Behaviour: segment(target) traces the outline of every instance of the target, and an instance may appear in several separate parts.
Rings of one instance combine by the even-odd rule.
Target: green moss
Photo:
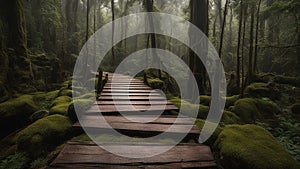
[[[50,101],[54,99],[58,96],[59,90],[55,90],[55,91],[48,92],[45,97],[45,99],[49,101],[50,99]]]
[[[226,97],[225,107],[229,107],[233,105],[234,105],[235,102],[239,99],[239,95],[234,95],[232,96]],[[202,104],[208,106],[210,105],[211,101],[211,96],[203,95],[201,95],[200,98],[200,104]]]
[[[197,119],[195,122],[196,126],[202,131],[200,132],[204,132],[206,131],[202,130],[205,123],[207,123],[209,127],[208,130],[210,130],[211,129],[212,131],[212,127],[217,126],[212,135],[206,142],[207,144],[212,145],[215,141],[222,130],[222,128],[217,124],[207,121],[201,119]]]
[[[56,146],[60,144],[65,141],[68,137],[72,124],[68,117],[67,117],[60,115],[52,115],[47,117],[46,117],[35,122],[17,134],[17,144],[18,150],[27,152],[31,157],[35,158],[43,154],[44,154]]]
[[[149,86],[153,88],[154,89],[162,89],[164,86],[164,82],[161,80],[157,78],[151,79],[153,78],[148,78],[147,81]]]
[[[202,104],[208,106],[210,105],[211,100],[211,96],[204,95],[200,95],[200,104]]]
[[[276,83],[287,84],[293,85],[299,87],[300,87],[300,78],[298,77],[291,77],[278,75],[278,76],[275,77],[274,80]]]
[[[187,115],[191,115],[191,112],[198,112],[197,118],[206,118],[207,115],[209,111],[209,107],[204,105],[192,104],[189,102],[181,99],[177,97],[174,97],[169,100],[171,102],[182,111],[183,114]]]
[[[225,110],[223,113],[223,115],[221,121],[223,123],[226,125],[231,124],[237,124],[241,123],[241,120],[240,119],[235,113],[228,111]]]
[[[94,101],[93,100],[85,99],[77,99],[73,101],[68,108],[67,114],[70,119],[74,122],[76,122],[78,120],[77,117],[74,106],[76,106],[76,111],[84,112],[90,108]]]
[[[239,100],[238,100],[233,108],[233,112],[238,116],[239,116],[242,121],[246,123],[250,123],[257,119],[267,118],[271,118],[275,116],[274,115],[280,112],[279,108],[274,104],[267,101],[261,100],[263,99],[244,98]]]
[[[61,104],[66,103],[68,103],[72,101],[72,98],[68,96],[61,96],[59,97],[58,97],[54,100],[53,101],[51,107]]]
[[[37,111],[30,116],[30,121],[33,122],[45,117],[49,115],[49,111],[47,110],[39,110]]]
[[[278,89],[276,87],[274,83],[266,84],[268,83],[264,83],[258,82],[260,83],[253,83],[246,87],[245,91],[245,95],[251,97],[259,98],[266,97],[277,100],[280,99],[281,94],[280,93]]]
[[[89,92],[89,93],[84,94],[78,97],[75,98],[78,99],[94,99],[94,101],[96,96],[95,93],[93,93]]]
[[[61,89],[58,94],[58,96],[67,96],[72,97],[72,90],[70,89]]]
[[[57,104],[57,105],[52,107],[49,112],[50,115],[57,114],[63,115],[67,115],[68,107],[69,107],[71,103],[67,102],[65,103]]]
[[[258,126],[254,125],[232,125],[224,128],[222,132],[219,135],[214,147],[218,150],[221,164],[224,168],[237,169],[243,168],[244,169],[267,169],[265,168],[279,169],[288,168],[293,169],[300,168],[296,162],[289,154],[284,148],[269,132],[262,128]]]
[[[33,96],[29,95],[23,95],[15,99],[4,102],[0,104],[0,126],[1,136],[3,136],[7,134],[12,131],[22,127],[28,123],[29,122],[29,118],[31,114],[38,110],[38,106],[34,103],[33,98]]]

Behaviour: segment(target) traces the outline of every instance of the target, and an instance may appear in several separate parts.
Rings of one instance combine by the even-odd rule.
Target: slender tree
[[[253,72],[255,73],[257,70],[257,65],[258,49],[258,45],[259,29],[260,11],[261,1],[263,0],[259,0],[258,7],[257,6],[256,21],[256,26],[255,45],[254,61]]]
[[[255,9],[255,4],[253,1],[251,4],[250,11],[251,15],[250,28],[250,38],[249,36],[250,40],[249,51],[248,70],[248,80],[247,82],[248,84],[252,82],[253,74],[253,47],[254,31],[254,25]]]
[[[111,56],[112,54],[111,65],[112,66],[114,66],[115,62],[115,58],[114,45],[114,36],[115,26],[114,22],[115,18],[115,9],[114,0],[111,0],[111,4],[112,20],[112,38],[111,36],[112,43]]]
[[[240,64],[241,64],[240,62],[241,58],[240,53],[241,37],[242,28],[243,18],[243,0],[241,0],[240,3],[240,7],[239,20],[238,37],[237,54],[236,59],[237,57],[236,66],[236,86],[239,91],[240,88]]]
[[[222,50],[223,44],[224,32],[226,23],[226,19],[228,7],[228,3],[230,3],[230,0],[226,0],[224,12],[223,17],[223,21],[221,31],[220,40],[219,53],[219,57],[222,58]]]

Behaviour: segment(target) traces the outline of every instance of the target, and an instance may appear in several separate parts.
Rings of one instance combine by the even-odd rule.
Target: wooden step
[[[165,104],[172,105],[172,103],[168,101],[160,101],[152,100],[151,102],[147,101],[126,101],[120,100],[116,100],[114,101],[97,101],[93,104],[102,105],[116,105],[114,104],[119,105],[151,105],[149,104],[156,105],[163,105]]]
[[[101,110],[101,113],[114,112],[126,112],[147,111],[149,110],[154,111],[158,111],[163,110],[161,111],[174,110],[178,110],[178,107],[177,107],[173,105],[134,105],[130,106],[126,105],[118,105],[118,110],[115,105],[93,105],[90,109],[85,112],[90,113],[100,113],[99,110]]]
[[[104,96],[147,96],[145,97],[152,96],[161,96],[161,94],[157,92],[147,93],[120,93],[114,92],[112,93],[101,93],[101,96],[99,97]]]
[[[160,168],[168,169],[193,168],[216,167],[216,163],[214,161],[213,156],[209,147],[204,145],[198,144],[179,144],[168,151],[164,153],[152,157],[144,158],[129,158],[116,155],[109,152],[96,145],[95,143],[91,142],[73,141],[69,141],[65,146],[62,151],[58,156],[51,164],[49,168],[51,169],[68,168],[98,168],[129,169],[145,168],[149,169]],[[127,153],[134,154],[138,156],[143,156],[146,152],[150,152],[168,146],[168,144],[156,143],[99,143],[97,144],[109,146],[117,150],[122,151],[124,148],[132,150]],[[144,151],[134,151],[138,148]]]

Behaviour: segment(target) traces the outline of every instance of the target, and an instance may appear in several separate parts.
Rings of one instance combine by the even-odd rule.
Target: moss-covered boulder
[[[17,147],[18,151],[22,151],[27,152],[33,159],[41,155],[46,153],[60,144],[70,137],[72,124],[68,117],[60,115],[52,115],[39,120],[38,120],[17,134]]]
[[[226,125],[231,124],[237,124],[241,123],[241,121],[239,117],[234,113],[229,111],[224,110],[223,115],[221,120],[221,124],[222,123]]]
[[[46,93],[45,98],[46,100],[50,101],[54,99],[58,96],[59,90],[56,90]]]
[[[161,80],[157,78],[152,78],[154,79],[150,78],[148,79],[147,80],[148,85],[154,89],[163,89],[164,85],[164,82]]]
[[[30,121],[33,122],[45,117],[49,115],[49,111],[47,110],[41,109],[43,110],[39,110],[34,113],[30,116]]]
[[[58,94],[58,96],[67,96],[72,97],[72,90],[70,89],[61,89]]]
[[[234,95],[232,96],[226,97],[225,106],[227,108],[233,105],[234,105],[235,102],[239,99],[239,95]],[[211,96],[203,95],[201,95],[200,98],[200,104],[207,106],[209,106],[211,102]]]
[[[174,97],[169,100],[171,102],[182,111],[183,114],[187,115],[191,115],[191,112],[198,112],[198,113],[197,117],[205,119],[207,116],[209,111],[209,107],[204,105],[198,104],[192,104],[189,102],[181,99],[177,97]]]
[[[212,129],[213,131],[212,127],[217,126],[216,128],[209,139],[204,142],[207,144],[212,145],[218,137],[218,136],[222,130],[222,128],[217,124],[211,123],[213,122],[206,121],[202,119],[197,119],[195,122],[195,124],[199,129],[202,132],[210,132]],[[207,123],[209,127],[207,129],[209,130],[203,130],[203,127],[205,123]]]
[[[52,101],[51,107],[64,103],[68,103],[72,101],[72,98],[68,96],[61,96],[59,97],[58,97]]]
[[[279,90],[274,83],[263,83],[259,82],[257,83],[253,83],[249,85],[245,88],[245,95],[249,97],[259,98],[266,97],[270,98],[274,100],[276,100],[280,99],[281,95]]]
[[[77,113],[83,113],[90,108],[94,101],[93,100],[85,99],[77,99],[73,101],[68,108],[67,115],[72,121],[73,122],[74,122],[78,121],[76,112],[77,111],[80,111]],[[76,107],[76,111],[75,110],[75,105]]]
[[[273,103],[260,99],[248,98],[244,98],[237,101],[232,109],[232,110],[243,122],[248,123],[254,122],[257,119],[266,119],[273,118],[275,114],[277,114],[281,112],[279,108]]]
[[[38,106],[34,103],[33,98],[33,96],[29,95],[23,95],[15,99],[4,102],[0,104],[0,125],[1,137],[2,137],[13,131],[22,127],[30,122],[29,118],[31,114],[37,111],[38,110]]]
[[[287,168],[292,169],[297,169],[300,167],[297,163],[278,141],[267,131],[259,126],[253,125],[233,125],[225,127],[219,135],[214,147],[218,150],[218,154],[220,158],[221,165],[225,168],[232,169],[283,169]]]
[[[68,107],[69,107],[71,103],[69,102],[63,102],[65,103],[58,104],[52,107],[51,108],[49,112],[50,115],[57,114],[63,115],[67,115]]]
[[[204,95],[200,95],[200,104],[207,106],[209,106],[211,101],[211,96]]]

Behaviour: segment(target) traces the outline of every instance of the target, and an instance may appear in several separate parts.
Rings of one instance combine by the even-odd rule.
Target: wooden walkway
[[[117,81],[112,82],[111,78],[114,74],[108,73],[109,78],[100,96],[90,109],[86,111],[87,116],[84,119],[84,127],[92,129],[98,134],[110,133],[112,129],[128,136],[144,138],[156,135],[168,131],[170,135],[182,134],[191,122],[192,119],[185,117],[178,117],[169,113],[171,111],[178,111],[178,108],[168,101],[158,92],[145,85],[141,80],[135,79],[125,75],[115,74]],[[132,169],[139,168],[145,168],[149,169],[156,168],[207,168],[216,167],[212,153],[209,147],[201,144],[181,143],[177,145],[167,152],[152,157],[144,158],[127,158],[118,156],[106,151],[92,142],[79,141],[69,141],[58,156],[49,167],[50,169],[59,168],[73,168],[78,169],[86,168],[90,169],[95,168]],[[120,150],[125,147],[132,147],[132,150],[139,147],[148,152],[169,145],[166,143],[122,142],[117,142],[103,143],[98,143],[113,146]],[[193,139],[197,140],[201,131],[194,125],[187,135],[185,140]],[[105,120],[112,127],[108,127],[96,118],[101,112],[104,116]],[[133,122],[119,114],[124,112],[139,122]],[[81,129],[82,125],[78,122],[72,126],[77,129]],[[152,121],[155,115],[160,115],[158,118]],[[140,120],[150,121],[146,123],[140,122]],[[144,152],[136,152],[132,151],[127,153],[142,153]],[[176,125],[173,123],[177,119]],[[172,131],[168,129],[172,126]]]

